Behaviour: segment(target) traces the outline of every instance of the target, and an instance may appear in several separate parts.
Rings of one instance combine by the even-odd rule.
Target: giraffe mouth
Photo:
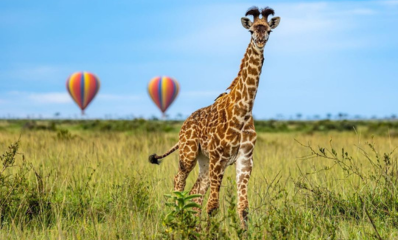
[[[255,45],[259,48],[263,48],[264,47],[266,43],[265,39],[263,40],[257,40],[255,41]]]

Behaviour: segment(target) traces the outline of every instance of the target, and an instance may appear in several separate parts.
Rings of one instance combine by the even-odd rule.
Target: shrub
[[[345,173],[345,180],[350,180],[355,183],[352,190],[344,195],[312,181],[306,176],[309,174],[302,174],[301,179],[295,181],[296,187],[302,191],[310,199],[307,202],[309,207],[316,210],[323,217],[331,219],[350,220],[356,222],[365,216],[372,226],[375,231],[368,237],[381,239],[388,237],[379,232],[380,225],[384,225],[384,227],[394,228],[398,228],[398,164],[397,159],[392,156],[394,151],[386,153],[380,154],[376,149],[372,143],[367,143],[368,151],[358,148],[361,153],[360,157],[353,157],[343,148],[338,152],[330,143],[330,148],[318,147],[317,150],[308,145],[304,146],[309,149],[311,154],[309,157],[318,157],[322,159],[332,160],[332,164],[319,171],[329,171],[334,168],[339,168]],[[370,168],[363,168],[363,158],[369,163]]]
[[[25,223],[28,224],[35,220],[47,225],[52,223],[54,219],[51,209],[50,195],[46,190],[42,175],[37,172],[33,167],[26,162],[23,155],[20,155],[22,159],[19,164],[16,164],[19,146],[19,140],[9,146],[7,151],[2,155],[0,157],[0,161],[2,168],[0,171],[0,228],[5,225],[11,224],[11,222]],[[33,171],[37,181],[28,181],[28,173]]]
[[[195,228],[199,225],[199,220],[197,216],[195,216],[196,212],[193,208],[200,208],[200,205],[190,200],[200,197],[202,195],[189,195],[188,192],[180,192],[176,191],[171,194],[166,194],[165,196],[168,200],[166,206],[170,208],[170,212],[166,216],[163,221],[163,224],[166,228],[164,232],[164,238],[176,239],[194,239],[200,235]]]

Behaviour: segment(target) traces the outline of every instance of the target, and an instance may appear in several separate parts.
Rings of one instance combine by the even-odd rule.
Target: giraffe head
[[[254,19],[252,23],[248,17],[242,17],[241,20],[243,27],[249,30],[254,44],[258,49],[262,50],[267,42],[270,34],[273,31],[270,29],[275,29],[279,25],[280,17],[274,17],[268,22],[268,15],[274,15],[274,10],[267,7],[260,10],[256,7],[252,7],[246,12],[245,16],[252,15]],[[262,15],[262,18],[259,16]]]

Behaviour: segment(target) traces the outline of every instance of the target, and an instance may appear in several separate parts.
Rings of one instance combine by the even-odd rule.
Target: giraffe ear
[[[244,28],[249,29],[251,27],[252,23],[249,18],[243,17],[241,18],[241,22]]]
[[[280,17],[273,17],[268,23],[272,30],[273,29],[274,29],[279,25],[280,21]]]

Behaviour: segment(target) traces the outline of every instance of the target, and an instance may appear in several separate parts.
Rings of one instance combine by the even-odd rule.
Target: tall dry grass
[[[164,152],[177,141],[177,133],[139,133],[76,131],[68,132],[28,131],[22,133],[2,130],[0,134],[0,154],[7,151],[7,147],[19,140],[19,146],[14,165],[2,171],[3,176],[8,176],[9,185],[2,185],[0,208],[0,239],[139,239],[178,238],[178,233],[171,233],[163,223],[163,219],[168,212],[164,195],[172,192],[174,175],[178,167],[178,154],[174,153],[157,166],[149,164],[147,160],[148,154]],[[250,215],[250,227],[245,236],[252,239],[368,239],[375,238],[398,239],[398,202],[396,197],[387,203],[381,202],[379,207],[389,213],[384,215],[372,209],[370,199],[363,200],[364,189],[373,188],[375,197],[379,196],[371,179],[366,183],[354,174],[349,174],[336,164],[335,160],[316,156],[310,149],[299,144],[310,145],[318,152],[318,146],[329,147],[331,138],[334,149],[347,151],[364,174],[369,174],[373,168],[361,149],[366,150],[370,156],[375,155],[366,143],[371,142],[380,154],[392,152],[398,144],[398,139],[385,136],[368,137],[355,132],[309,134],[295,133],[263,133],[259,134],[254,156],[254,168],[249,185]],[[234,166],[230,166],[227,170],[221,191],[220,210],[214,221],[218,229],[212,237],[236,239],[242,235],[234,224],[234,220],[230,213],[235,207],[229,203],[236,195]],[[188,178],[187,187],[192,187],[198,173],[196,168]],[[396,162],[396,155],[392,154],[391,161]],[[202,213],[202,219],[206,219],[206,215]]]

